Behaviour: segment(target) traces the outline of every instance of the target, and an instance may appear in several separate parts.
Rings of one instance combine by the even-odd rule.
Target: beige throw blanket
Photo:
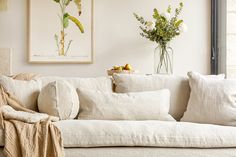
[[[64,157],[63,145],[60,131],[57,127],[52,124],[52,121],[58,120],[48,116],[49,115],[37,113],[28,109],[24,108],[18,100],[14,96],[9,93],[0,84],[0,123],[2,128],[4,128],[5,134],[5,141],[4,152],[7,157]]]

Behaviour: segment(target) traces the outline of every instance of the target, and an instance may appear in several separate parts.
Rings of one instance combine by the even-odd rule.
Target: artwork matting
[[[55,11],[57,6],[53,0],[28,0],[28,13],[29,17],[28,22],[28,61],[31,63],[60,63],[83,64],[89,64],[93,63],[93,55],[94,51],[93,46],[93,14],[94,0],[82,0],[82,15],[78,18],[84,26],[84,33],[80,32],[74,23],[70,23],[66,33],[66,39],[68,39],[65,43],[70,46],[66,55],[62,56],[58,55],[59,49],[57,46],[60,41],[56,44],[55,39],[55,35],[61,36],[60,31],[61,29],[58,22],[58,15]],[[76,6],[73,6],[67,10],[71,12],[73,16],[76,16]],[[44,10],[43,14],[42,16],[40,10]],[[71,39],[71,46],[69,43],[69,38]],[[48,12],[49,16],[45,16]],[[44,7],[48,5],[47,9]]]

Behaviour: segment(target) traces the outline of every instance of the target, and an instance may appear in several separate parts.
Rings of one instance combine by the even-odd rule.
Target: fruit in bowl
[[[130,74],[135,73],[135,72],[130,64],[126,64],[125,66],[113,66],[113,68],[107,71],[108,75],[111,76],[115,73],[128,74]]]
[[[124,68],[126,70],[133,70],[132,66],[130,64],[126,64]]]

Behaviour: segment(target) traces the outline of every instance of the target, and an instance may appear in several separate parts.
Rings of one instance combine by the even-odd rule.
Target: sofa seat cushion
[[[129,146],[138,146],[161,147],[169,147],[202,148],[227,148],[236,147],[236,127],[223,126],[204,124],[198,124],[182,122],[146,121],[113,121],[91,120],[67,120],[54,123],[61,130],[65,147],[86,147]]]

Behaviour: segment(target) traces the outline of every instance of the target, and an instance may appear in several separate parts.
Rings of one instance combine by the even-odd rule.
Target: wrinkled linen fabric
[[[37,78],[41,76],[40,74],[30,73],[21,73],[17,74],[10,77],[13,78],[15,80],[22,80],[29,81],[35,78]]]
[[[3,128],[5,133],[4,136],[5,140],[4,149],[4,153],[6,157],[64,157],[63,145],[60,130],[50,122],[54,120],[56,121],[57,119],[53,117],[47,116],[43,114],[38,114],[31,110],[24,107],[21,103],[15,96],[11,94],[0,84],[0,116],[1,128]],[[39,116],[38,119],[30,116]],[[7,121],[5,118],[6,115]]]
[[[177,121],[180,120],[184,113],[186,109],[190,93],[189,83],[187,77],[164,75],[157,75],[159,74],[151,75],[146,75],[134,74],[130,75],[124,74],[114,74],[115,92],[120,93],[136,92],[151,91],[163,89],[169,89],[171,94],[170,105],[170,112],[169,112]]]
[[[66,81],[72,85],[75,89],[80,88],[84,88],[94,90],[99,90],[105,92],[113,92],[113,86],[112,79],[109,77],[103,77],[91,78],[87,78],[69,77],[63,77],[47,76],[43,76],[36,79],[42,82],[42,88],[46,86],[48,84],[55,81],[62,80]]]
[[[81,88],[78,88],[77,91],[79,96],[80,104],[80,111],[77,119],[98,120],[158,120],[175,121],[173,117],[168,114],[170,105],[170,93],[168,89],[166,89],[155,91],[146,92],[130,93],[112,93],[93,90],[89,90]]]
[[[152,147],[185,148],[236,148],[236,127],[205,124],[201,124],[181,122],[161,121],[115,121],[93,120],[68,120],[64,121],[61,121],[53,123],[61,130],[63,139],[64,147],[67,148],[90,147],[112,147],[127,146],[131,147],[135,146]]]
[[[207,78],[199,73],[189,72],[188,75],[191,89],[191,93],[187,109],[181,121],[189,122],[202,123],[236,126],[236,80],[232,80],[215,78]]]
[[[45,113],[49,115],[58,117],[62,120],[70,119],[74,119],[78,114],[79,110],[79,98],[75,88],[70,85],[67,81],[62,80],[58,80],[48,84],[48,85],[43,88],[42,89],[39,95],[38,100],[38,108],[41,113]]]
[[[213,149],[197,149],[191,148],[193,149],[185,148],[160,148],[140,147],[108,147],[104,148],[86,148],[66,149],[65,152],[66,156],[71,157],[235,157],[236,152],[236,148]]]
[[[222,149],[220,148],[212,149],[208,149],[186,148],[163,148],[143,147],[107,147],[103,148],[69,148],[65,149],[65,156],[68,157],[235,157],[236,149],[236,148],[227,148]],[[0,157],[5,157],[1,148],[0,149]]]
[[[133,74],[129,75],[125,74],[114,74],[115,92],[119,93],[136,92],[150,91],[164,89],[169,89],[171,94],[170,107],[170,112],[169,112],[178,122],[182,117],[183,115],[186,110],[190,95],[190,92],[189,81],[187,77],[178,76],[170,75],[159,75],[161,74],[147,75]],[[209,78],[224,79],[225,75],[221,74],[222,75],[208,75],[203,77],[205,77]]]
[[[21,103],[21,105],[25,105],[23,107],[34,111],[38,111],[37,103],[37,99],[40,92],[41,86],[41,81],[37,80],[24,81],[20,80],[15,80],[9,77],[4,76],[0,76],[0,84],[5,88],[8,93],[10,93],[16,97]]]

